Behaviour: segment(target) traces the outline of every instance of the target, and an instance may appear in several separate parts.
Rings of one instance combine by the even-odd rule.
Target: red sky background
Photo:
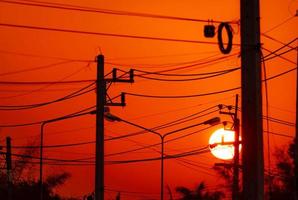
[[[102,53],[106,58],[105,70],[107,74],[114,66],[126,71],[131,68],[149,71],[156,71],[215,60],[223,57],[216,44],[161,41],[48,31],[9,27],[0,25],[0,106],[32,104],[50,101],[63,97],[86,86],[91,83],[30,85],[4,84],[3,81],[59,81],[96,79],[96,55]],[[0,5],[0,23],[107,33],[213,42],[217,42],[216,37],[209,39],[203,37],[203,27],[208,23],[129,16],[124,16],[57,9],[7,3],[3,1]],[[171,16],[218,21],[238,21],[240,17],[240,1],[230,0],[197,1],[193,0],[183,1],[138,1],[134,0],[120,1],[113,0],[105,1],[60,1],[51,2],[94,8]],[[181,118],[220,104],[234,105],[235,95],[240,94],[240,90],[195,98],[171,99],[158,99],[127,96],[127,106],[123,108],[119,107],[111,107],[111,112],[119,117],[150,128]],[[38,145],[40,125],[12,128],[3,125],[29,123],[59,117],[94,106],[96,93],[93,91],[78,97],[38,108],[18,111],[0,111],[0,142],[4,145],[6,136],[12,136],[12,146],[26,145],[30,142]],[[126,191],[122,193],[122,199],[158,199],[160,184],[160,161],[113,165],[106,165],[105,181],[107,198],[113,198],[117,191]],[[200,94],[240,87],[240,70],[225,75],[203,80],[184,82],[164,82],[144,79],[136,76],[134,84],[113,84],[108,92],[111,97],[118,95],[121,91],[154,95],[179,95]],[[298,0],[262,0],[261,5],[261,24],[263,55],[270,54],[265,49],[272,51],[297,38],[297,17],[294,17],[298,4]],[[210,189],[218,188],[221,180],[212,168],[215,162],[221,162],[208,153],[187,157],[183,160],[175,159],[165,161],[165,183],[174,191],[175,187],[183,185],[193,188],[200,181],[205,181]],[[44,145],[76,143],[95,140],[95,116],[90,115],[74,119],[65,120],[48,124],[45,129]],[[296,73],[293,71],[268,82],[269,117],[295,123],[295,95]],[[94,166],[53,166],[45,165],[45,173],[50,174],[61,170],[71,172],[72,178],[58,191],[64,195],[80,197],[92,191],[94,186]],[[207,64],[202,64],[182,70],[177,70],[172,73],[202,73],[240,67],[239,49],[240,37],[240,27],[233,23],[234,38],[232,51],[227,58]],[[188,137],[165,144],[165,154],[175,154],[200,148],[208,145],[208,139],[212,132],[222,125],[218,125]],[[159,138],[150,132],[139,136],[106,142],[106,154],[116,153],[159,142]],[[76,159],[94,156],[94,144],[73,147],[45,149],[45,157],[61,159]],[[266,61],[266,76],[270,77],[296,67],[296,52],[292,51],[279,57]],[[158,157],[159,145],[153,149],[146,149],[130,153],[106,157],[106,161],[125,160]],[[119,122],[115,123],[106,122],[106,138],[135,132],[140,130]],[[294,137],[295,127],[270,122],[269,131]],[[186,123],[158,131],[164,133],[203,121],[219,115],[218,111]],[[291,137],[287,137],[269,134],[271,154],[276,146],[284,145],[291,141]],[[206,126],[201,126],[185,131],[167,137],[173,138],[206,128]],[[267,136],[264,132],[266,167],[268,169]],[[219,116],[224,120],[231,120],[225,116]],[[35,1],[15,1],[29,3]],[[44,68],[25,71],[37,67]],[[22,151],[12,149],[16,153]],[[291,45],[297,46],[297,41]],[[269,39],[268,35],[276,40]]]

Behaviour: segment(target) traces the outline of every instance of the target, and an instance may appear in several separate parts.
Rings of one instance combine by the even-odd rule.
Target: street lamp
[[[152,133],[159,136],[161,140],[161,183],[160,187],[161,194],[160,199],[163,200],[164,194],[164,144],[165,138],[169,135],[179,132],[183,130],[189,129],[200,125],[209,125],[213,126],[218,124],[220,123],[220,119],[219,117],[215,117],[201,123],[189,126],[166,133],[162,135],[162,134],[155,131],[134,123],[128,121],[118,117],[108,112],[106,113],[105,114],[105,119],[112,122],[117,121],[123,122],[128,124],[142,129]]]
[[[69,115],[53,119],[48,120],[41,123],[40,138],[40,153],[39,172],[39,182],[40,196],[40,200],[43,200],[43,141],[44,129],[46,124],[62,120],[67,119],[78,117],[83,115],[92,114],[93,114],[94,111],[90,111],[92,112],[87,112],[76,114]]]

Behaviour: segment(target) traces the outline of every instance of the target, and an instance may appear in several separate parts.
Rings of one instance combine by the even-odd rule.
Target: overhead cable
[[[283,25],[294,18],[295,18],[295,15],[291,16],[280,23],[276,25],[264,32],[265,33],[266,33],[270,32]]]
[[[152,75],[169,76],[201,76],[217,74],[240,69],[240,67],[237,67],[235,68],[222,70],[202,73],[198,73],[184,74],[179,73],[181,74],[173,74],[153,71],[152,72],[150,71],[141,70],[137,69],[133,69],[134,71],[143,73],[147,75]]]
[[[294,43],[297,39],[297,37],[295,38],[289,42],[285,44],[279,48],[275,50],[271,53],[267,55],[265,55],[263,59],[266,60],[266,58],[267,58],[272,55],[281,50],[284,48],[288,47],[290,44]],[[294,48],[290,48],[295,50],[297,49]]]
[[[32,67],[34,68],[20,70],[8,72],[2,73],[1,72],[0,76],[4,76],[16,74],[32,71],[40,70],[54,67],[60,65],[74,62],[75,61],[68,60],[67,61],[63,61],[51,64],[49,64],[37,67]]]
[[[14,28],[18,28],[34,30],[51,31],[56,32],[60,32],[77,34],[92,35],[96,35],[112,37],[128,38],[133,39],[153,40],[157,41],[176,42],[186,43],[203,44],[208,44],[217,45],[217,42],[212,42],[195,40],[179,39],[174,38],[170,38],[154,37],[137,35],[121,34],[112,33],[104,32],[98,32],[86,31],[70,29],[64,29],[52,27],[39,26],[27,25],[22,25],[10,23],[0,23],[0,26]],[[236,44],[234,45],[238,45],[240,44]]]
[[[123,92],[126,94],[132,96],[148,98],[168,99],[173,98],[179,99],[182,98],[194,98],[203,96],[207,96],[212,95],[224,93],[234,91],[242,88],[240,87],[233,87],[235,88],[230,88],[225,90],[217,91],[213,92],[196,94],[184,95],[154,95],[137,93]],[[291,72],[295,70],[297,70],[297,68],[296,67],[291,69],[273,76],[267,78],[266,80],[271,80],[286,74]],[[264,80],[263,80],[261,81],[266,81]]]
[[[46,102],[32,104],[16,105],[0,105],[0,110],[19,110],[30,109],[39,107],[55,103],[69,99],[88,93],[94,90],[94,88],[88,89],[89,88],[95,84],[95,82],[94,82],[78,90],[58,99]],[[83,91],[87,89],[89,90],[85,91]]]
[[[296,50],[297,52],[297,49],[290,49],[285,51],[281,53],[278,53],[280,54],[274,53],[276,54],[268,58],[265,58],[264,61],[272,60],[273,59],[277,57],[281,57],[281,55],[283,55],[292,51]]]
[[[199,97],[212,95],[224,93],[234,91],[239,89],[242,87],[234,87],[236,88],[232,88],[224,90],[212,92],[206,93],[195,94],[185,95],[167,95],[169,96],[163,95],[152,95],[136,93],[124,92],[126,94],[132,96],[142,97],[149,98],[157,98],[161,99],[172,98],[178,99],[179,98],[194,98]]]
[[[163,158],[166,159],[170,159],[184,157],[191,156],[203,153],[209,152],[209,146],[204,147],[199,149],[181,153],[172,155],[167,155]],[[95,164],[95,162],[93,161],[87,161],[90,159],[94,159],[95,157],[82,158],[74,159],[66,159],[50,158],[46,157],[42,160],[49,161],[61,162],[72,163],[78,163]],[[143,162],[160,160],[162,158],[160,157],[156,157],[152,158],[139,159],[131,160],[123,160],[105,161],[105,164],[125,164],[130,163]],[[21,154],[11,154],[12,156],[24,158],[35,159],[40,159],[40,157],[33,156],[29,155]],[[5,152],[0,151],[1,154],[4,154]],[[28,161],[24,161],[22,162],[26,162]]]
[[[223,72],[215,74],[202,77],[193,78],[179,79],[165,79],[161,78],[149,77],[145,75],[141,75],[135,74],[135,76],[145,79],[147,79],[159,81],[177,82],[194,81],[207,79],[212,78],[219,76],[221,76],[232,72],[240,69],[241,68],[237,68],[232,70],[227,70]]]
[[[262,49],[266,51],[275,55],[276,56],[277,56],[282,59],[290,63],[295,64],[297,63],[283,56],[276,53],[274,53],[270,50],[266,48],[262,47]]]
[[[55,3],[51,2],[39,1],[32,1],[34,0],[24,2],[8,0],[2,0],[2,2],[14,4],[24,5],[29,6],[33,6],[49,8],[66,10],[77,11],[95,13],[108,14],[112,15],[129,16],[139,17],[152,18],[160,19],[175,20],[183,21],[200,22],[204,22],[209,23],[210,21],[209,19],[207,20],[192,18],[181,17],[173,16],[160,15],[156,14],[145,13],[141,13],[125,11],[114,10],[95,8],[82,6],[78,6],[69,4]],[[236,21],[232,21],[228,23],[234,24],[238,24],[240,22]],[[221,23],[220,21],[212,20],[212,23]]]
[[[213,106],[208,108],[190,115],[172,121],[152,128],[149,129],[155,131],[160,130],[166,128],[173,127],[171,126],[179,125],[183,123],[191,121],[210,114],[218,111],[219,109],[214,110],[212,109],[217,108],[217,106]],[[141,131],[140,131],[123,135],[112,137],[105,140],[106,141],[116,140],[119,139],[128,137],[135,136],[142,134],[147,133],[147,131],[143,130]],[[213,110],[204,114],[201,113],[203,113],[210,110]],[[201,114],[203,115],[198,115]]]
[[[55,84],[55,85],[72,84],[76,84],[87,83],[94,82],[97,80],[93,79],[88,79],[84,80],[80,80],[62,81],[0,81],[0,85],[22,85],[20,86],[42,85]]]
[[[156,143],[152,144],[137,148],[127,150],[114,153],[107,154],[105,155],[106,157],[120,155],[129,153],[145,149],[152,148],[152,147],[161,145],[160,141],[159,143]],[[206,130],[210,128],[211,127],[208,127],[195,131],[192,132],[181,136],[179,136],[175,138],[170,139],[165,141],[164,143],[166,143],[178,140],[179,139],[187,137]]]
[[[283,42],[275,38],[273,38],[273,37],[268,35],[264,33],[261,34],[261,35],[267,38],[280,44],[285,45],[289,48],[294,48],[294,47]]]
[[[93,107],[86,108],[80,111],[66,115],[62,116],[63,117],[53,118],[51,119],[38,121],[26,123],[10,124],[1,124],[0,127],[2,128],[15,127],[30,126],[40,124],[45,122],[54,121],[58,119],[66,119],[75,117],[80,116],[91,114],[93,110],[91,111],[85,112],[85,111],[96,108],[94,107],[96,106],[91,106]]]

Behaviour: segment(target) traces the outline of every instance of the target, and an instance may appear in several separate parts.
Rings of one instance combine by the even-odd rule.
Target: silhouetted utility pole
[[[12,178],[11,171],[12,167],[11,152],[11,139],[12,138],[8,137],[6,139],[6,161],[7,177],[7,182],[8,196],[8,200],[12,200]]]
[[[241,24],[241,62],[242,68],[241,72],[242,100],[242,142],[243,148],[242,153],[243,175],[243,194],[244,200],[262,200],[264,197],[264,168],[263,145],[262,111],[261,73],[260,34],[259,0],[240,0]]]
[[[125,99],[125,94],[121,92],[120,98],[121,96],[121,103],[113,102],[114,98],[110,98],[107,92],[106,88],[106,84],[112,84],[113,82],[128,83],[133,83],[134,79],[133,70],[129,70],[129,78],[117,78],[117,69],[113,69],[112,74],[112,79],[105,78],[104,71],[104,55],[97,55],[97,86],[96,90],[97,94],[96,101],[96,152],[95,175],[95,200],[104,200],[104,113],[109,110],[104,107],[107,106],[126,106]]]
[[[104,200],[104,109],[105,101],[106,89],[106,85],[104,79],[104,56],[102,55],[98,55],[97,58],[97,86],[96,90],[97,94],[96,103],[96,154],[95,175],[95,200]]]
[[[238,200],[239,198],[239,147],[240,143],[239,138],[240,134],[239,132],[239,128],[238,109],[238,94],[236,95],[235,112],[233,117],[234,123],[234,132],[235,136],[234,143],[234,157],[233,174],[234,174],[233,179],[233,194],[232,199],[234,200]]]
[[[234,151],[233,164],[221,163],[216,163],[215,166],[223,166],[229,168],[233,167],[233,175],[232,194],[232,200],[239,200],[239,166],[240,168],[239,159],[239,147],[241,143],[240,138],[239,140],[240,134],[239,126],[238,109],[239,96],[237,93],[235,103],[235,112],[231,112],[232,106],[227,106],[229,110],[228,112],[222,111],[222,105],[218,106],[220,107],[220,114],[230,115],[232,117],[233,121],[234,141],[232,144],[234,145]],[[231,145],[231,142],[222,142],[218,144],[227,145]]]
[[[236,96],[235,111],[235,113],[233,113],[234,127],[235,138],[234,143],[234,155],[233,174],[233,194],[232,199],[234,200],[238,200],[239,198],[239,159],[239,147],[240,143],[239,138],[239,128],[238,109],[238,93]]]

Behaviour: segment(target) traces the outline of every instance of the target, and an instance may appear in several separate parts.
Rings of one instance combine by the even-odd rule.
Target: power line
[[[138,117],[134,118],[131,119],[137,119],[144,118],[152,116],[160,115],[172,112],[174,112],[187,109],[192,108],[203,105],[204,104],[196,104],[196,105],[184,107],[183,108],[171,110],[163,112],[156,113],[148,115]],[[231,97],[227,98],[222,98],[215,101],[208,102],[205,104],[208,104],[231,98]],[[201,111],[202,113],[214,107],[215,108],[218,106],[214,106],[212,107],[211,107]],[[83,129],[81,128],[77,129],[67,130],[66,133],[67,132],[79,130]],[[152,129],[157,128],[161,126],[166,125],[164,124],[156,127],[150,128]],[[38,134],[36,135],[32,135],[29,137],[35,137],[40,135]],[[165,124],[167,125],[173,123],[171,122],[167,123]],[[56,135],[59,132],[55,132]],[[175,122],[179,120],[174,120]],[[65,131],[59,131],[61,132],[65,132]],[[87,128],[91,128],[93,127],[89,127]],[[140,132],[136,132],[136,134],[138,133]],[[91,107],[94,108],[96,107]],[[134,134],[133,132],[132,134]]]
[[[219,109],[214,110],[204,114],[201,113],[203,113],[214,108],[216,108],[216,106],[212,106],[212,107],[206,109],[202,111],[194,113],[194,114],[189,115],[185,117],[180,118],[176,120],[151,128],[149,129],[154,131],[158,130],[171,127],[177,125],[194,120],[199,118],[210,114],[218,111]],[[106,139],[106,141],[109,141],[123,138],[140,135],[141,134],[147,133],[148,132],[144,130],[136,132],[132,133],[131,133],[124,135],[114,137]],[[196,116],[200,114],[201,114],[203,115],[198,116]]]
[[[156,68],[162,68],[163,70],[161,71],[156,71],[159,72],[165,72],[168,70],[164,71],[164,69],[165,68],[177,66],[181,66],[181,64],[183,68],[186,65],[197,64],[197,66],[207,64],[211,64],[211,62],[217,63],[216,62],[216,61],[221,60],[237,55],[239,55],[239,51],[238,53],[234,53],[227,56],[215,57],[221,54],[220,53],[200,59],[199,59],[188,61],[173,63],[152,64],[144,64],[139,63],[127,64],[111,62],[107,62],[108,64],[128,67],[134,66],[138,66],[142,68],[151,68],[149,69]],[[172,70],[174,69],[170,69],[170,71]],[[209,59],[211,60],[208,60]]]
[[[263,47],[261,48],[269,52],[270,53],[265,56],[264,56],[263,60],[266,61],[273,59],[276,57],[279,57],[293,64],[297,64],[296,63],[282,56],[284,54],[289,52],[293,50],[297,50],[296,51],[298,50],[294,48],[289,45],[291,44],[297,40],[297,38],[295,38],[289,42],[285,44],[279,48],[273,51],[271,51]],[[288,50],[279,54],[276,53],[286,47],[288,47],[291,49],[289,50]],[[275,56],[270,56],[273,55]]]
[[[150,148],[156,146],[160,145],[162,143],[157,143],[153,144],[141,147],[128,150],[114,153],[106,154],[106,157],[112,156],[125,154],[141,150]],[[204,131],[210,128],[211,127],[207,127],[207,128],[200,129],[200,130],[189,133],[172,139],[165,141],[165,143],[166,143],[177,140],[182,138],[187,137],[194,134]]]
[[[188,152],[184,152],[179,154],[171,155],[167,155],[163,158],[166,159],[173,159],[183,157],[191,156],[200,154],[209,152],[209,146],[207,146],[200,149]],[[114,161],[107,161],[107,164],[126,164],[133,163],[144,162],[160,160],[161,159],[160,157],[156,157],[154,158],[136,159],[132,160]]]
[[[58,118],[48,119],[49,120],[38,121],[27,123],[11,124],[3,125],[5,124],[0,125],[1,128],[18,127],[26,126],[30,126],[40,124],[44,122],[46,122],[59,119],[65,119],[74,117],[79,116],[88,115],[86,114],[91,114],[92,112],[93,111],[83,112],[91,109],[93,109],[96,107],[94,106],[91,107],[87,108],[80,111],[69,114]]]
[[[71,80],[67,81],[63,80],[57,81],[0,81],[0,85],[20,85],[25,86],[30,85],[28,86],[35,85],[46,85],[50,84],[52,85],[71,84],[79,84],[83,83],[96,82],[96,80],[94,79],[86,79],[84,80]],[[109,73],[105,75],[105,77],[109,75],[111,73]]]
[[[197,94],[183,95],[153,95],[136,93],[124,92],[125,94],[138,97],[151,98],[165,99],[176,98],[176,99],[181,98],[194,98],[203,96],[207,96],[212,95],[224,93],[234,91],[242,88],[240,87],[234,87],[236,88],[231,88],[224,90],[212,92],[206,93]],[[268,78],[264,80],[261,81],[270,80],[271,80],[275,78],[279,77],[295,70],[297,70],[297,68],[296,67],[291,69],[273,76]]]
[[[152,128],[152,130],[157,130],[167,128],[176,125],[180,124],[199,118],[215,112],[219,110],[218,109],[214,111],[207,113],[203,115],[197,116],[197,115],[207,111],[211,109],[216,108],[216,106],[214,106],[199,112],[197,112],[188,116],[178,119],[162,125]],[[87,142],[74,143],[62,144],[48,145],[44,145],[43,148],[56,148],[67,147],[78,146],[95,143],[95,141],[85,141]],[[139,135],[147,132],[145,131],[139,131],[141,132],[132,133],[120,136],[108,138],[109,139],[105,139],[105,141],[109,141],[113,140],[122,139],[128,137]],[[12,148],[20,149],[27,148],[40,148],[40,146],[38,145],[34,146],[30,146],[26,145],[28,146],[12,146]],[[75,114],[79,113],[79,112],[69,115],[71,116]]]
[[[210,20],[206,20],[193,18],[189,18],[173,16],[160,15],[156,14],[144,13],[131,12],[127,11],[112,10],[96,8],[88,7],[78,6],[67,4],[49,2],[41,1],[32,1],[34,0],[24,2],[16,1],[14,1],[2,0],[2,2],[6,3],[23,5],[40,7],[58,9],[76,11],[84,12],[97,13],[114,15],[125,16],[143,17],[148,18],[162,19],[173,20],[185,21],[196,22],[205,22],[209,24]],[[231,21],[228,23],[233,24],[239,24],[239,22],[237,21]],[[221,23],[221,21],[213,20],[210,21],[213,23]]]
[[[263,116],[263,119],[268,120],[272,122],[278,123],[284,125],[291,126],[295,127],[295,123],[290,122],[283,120],[282,120],[275,118],[271,117]]]
[[[179,154],[170,155],[166,155],[164,159],[170,159],[184,157],[196,155],[203,153],[209,152],[209,146],[207,146],[202,148],[186,152],[183,152]],[[47,158],[43,158],[44,160],[51,161],[59,162],[74,163],[78,163],[95,164],[94,161],[88,161],[86,160],[93,159],[95,158],[93,157],[90,157],[86,158],[82,158],[67,160],[67,159]],[[120,160],[106,161],[105,164],[124,164],[141,162],[154,161],[162,159],[159,157],[154,157],[152,158],[139,159],[129,160]],[[37,159],[41,159],[38,157],[29,155],[19,154],[11,154],[12,156],[24,158]],[[0,151],[1,154],[5,153],[1,151]],[[25,161],[23,162],[27,162],[29,161]],[[34,164],[34,162],[31,163]]]
[[[160,98],[158,99],[173,98],[177,99],[180,98],[192,98],[206,96],[218,94],[234,91],[239,89],[242,87],[234,87],[236,88],[232,88],[224,90],[212,92],[206,93],[195,94],[185,95],[167,95],[169,96],[163,95],[151,95],[135,93],[123,92],[126,94],[132,96],[142,97],[149,98]]]
[[[78,88],[62,88],[58,89],[45,89],[38,91],[41,92],[54,92],[69,91],[78,90]],[[24,90],[18,89],[1,89],[1,92],[6,93],[17,93],[30,92],[33,90],[26,90],[22,89]],[[1,96],[0,98],[1,100]]]
[[[297,70],[297,67],[290,69],[284,72],[278,74],[270,77],[265,80],[271,80],[281,76],[289,73],[293,71]]]
[[[146,59],[145,60],[149,59],[152,60],[156,58],[176,57],[197,56],[207,54],[214,54],[218,55],[219,54],[218,51],[200,51],[196,52],[180,53],[165,54],[162,54],[142,56],[138,56],[120,57],[114,57],[108,58],[109,61],[122,60],[142,60]],[[1,49],[0,51],[1,53]]]
[[[262,119],[263,119],[276,123],[283,124],[281,125],[293,126],[294,128],[295,124],[295,123],[280,119],[264,115],[263,114]],[[241,108],[237,108],[239,109],[237,110],[241,112]],[[235,108],[234,106],[231,107]]]
[[[10,96],[0,97],[1,99],[5,99],[19,97],[31,94],[37,92],[42,91],[42,90],[47,88],[55,84],[48,84],[46,85],[45,85],[36,89],[20,94]],[[60,81],[66,80],[67,79],[79,73],[84,69],[89,67],[90,63],[89,64],[88,62],[86,66],[82,67],[68,75],[59,80]]]
[[[274,53],[270,50],[266,48],[262,47],[262,49],[270,53],[275,55],[288,62],[293,64],[297,64],[295,62],[283,56],[276,53]]]
[[[87,142],[71,143],[63,144],[47,145],[43,145],[43,148],[59,148],[79,146],[90,144],[95,144],[95,141],[85,141]],[[35,145],[37,146],[12,146],[12,148],[19,149],[29,149],[40,148],[40,145]]]
[[[264,129],[264,132],[266,132],[270,134],[284,137],[291,138],[292,138],[293,140],[294,136],[286,135],[287,134],[278,133],[270,131],[265,131]]]
[[[134,71],[143,73],[147,75],[152,75],[169,76],[184,76],[182,77],[187,76],[201,76],[217,74],[227,72],[237,70],[241,68],[239,67],[230,69],[215,71],[211,72],[201,73],[183,74],[174,74],[158,72],[159,71],[155,72],[147,71],[137,69],[133,69]]]
[[[282,57],[280,56],[289,52],[297,50],[296,51],[298,50],[294,49],[290,49],[288,50],[287,50],[279,54],[275,54],[275,55],[265,59],[263,60],[266,61],[273,59],[277,57]]]
[[[4,76],[16,74],[27,72],[39,70],[50,68],[60,65],[74,62],[75,61],[66,60],[68,61],[63,61],[55,63],[45,65],[37,67],[35,67],[28,69],[20,70],[9,72],[1,73],[0,76]]]
[[[35,54],[25,53],[21,52],[23,53],[12,51],[4,50],[0,50],[0,53],[5,54],[10,54],[14,55],[30,57],[41,58],[55,59],[68,61],[77,62],[95,62],[94,60],[80,59],[69,58],[53,56],[39,55]]]
[[[192,63],[188,65],[180,66],[173,68],[169,69],[165,69],[153,72],[156,73],[162,73],[175,71],[187,69],[192,68],[198,66],[213,64],[218,63],[228,58],[235,57],[233,56],[238,56],[239,54],[239,52],[225,56],[217,57],[211,60],[203,61],[199,60],[199,61],[192,64]]]
[[[286,47],[287,47],[291,44],[295,42],[297,39],[297,37],[295,38],[289,42],[285,44],[281,47],[275,50],[271,53],[263,57],[265,58],[262,59],[266,60],[266,58],[272,55],[273,54],[274,54],[279,51]],[[291,48],[293,51],[293,49],[296,50],[296,48]]]
[[[78,159],[68,160],[63,159],[51,158],[44,158],[42,159],[50,161],[65,162],[74,162],[85,163],[87,162],[88,164],[88,161],[83,161],[82,158]],[[11,155],[17,157],[25,158],[36,159],[41,159],[38,157],[29,155],[19,154],[12,153]],[[2,154],[5,152],[1,152],[0,150],[0,154]],[[25,160],[24,162],[26,162]]]
[[[187,43],[204,44],[208,44],[217,45],[217,42],[200,41],[196,40],[177,39],[173,38],[167,38],[155,37],[135,35],[122,34],[118,34],[101,32],[84,31],[69,29],[63,29],[51,27],[34,26],[30,25],[21,25],[9,23],[0,23],[0,26],[8,27],[13,28],[19,28],[35,30],[51,31],[56,32],[72,33],[79,34],[92,35],[96,35],[114,37],[126,38],[135,39],[154,40],[159,41],[176,42]],[[233,44],[236,45],[240,45],[238,44]]]
[[[39,107],[44,106],[55,103],[69,99],[88,93],[94,90],[94,88],[88,89],[89,88],[95,84],[96,83],[92,83],[80,89],[65,96],[57,99],[55,100],[50,101],[41,103],[30,104],[18,105],[0,105],[0,110],[19,110],[30,109]],[[87,89],[89,90],[85,91],[83,91]]]
[[[296,15],[292,16],[286,19],[280,23],[276,25],[264,32],[265,33],[266,33],[270,32],[283,25],[295,17],[295,16]]]
[[[53,84],[57,85],[70,84],[75,84],[88,83],[97,81],[94,79],[87,79],[85,80],[79,80],[61,81],[0,81],[0,85],[18,85],[23,86],[40,85],[44,85]]]
[[[290,48],[295,48],[291,46],[286,44],[286,43],[283,42],[275,38],[264,33],[261,35],[267,38],[280,44],[285,45]]]
[[[135,76],[142,77],[140,78],[146,79],[158,81],[163,81],[174,82],[178,82],[193,81],[202,80],[212,78],[219,76],[221,76],[232,72],[240,69],[241,68],[237,68],[232,70],[227,70],[223,72],[215,74],[202,77],[195,78],[179,79],[169,79],[157,78],[149,77],[145,75],[144,77],[144,75],[140,75],[136,74]]]
[[[263,68],[264,80],[265,95],[265,99],[266,115],[269,116],[269,105],[268,92],[267,75],[267,71],[264,58],[263,52],[261,50],[261,64]],[[267,137],[267,148],[268,152],[267,153],[267,157],[269,168],[269,175],[271,174],[271,170],[270,165],[271,165],[270,144],[270,139],[269,128],[270,128],[269,124],[269,120],[267,117],[266,122],[266,128],[268,132]],[[268,182],[269,186],[269,192],[271,195],[272,189],[272,182],[270,178],[269,178]]]

